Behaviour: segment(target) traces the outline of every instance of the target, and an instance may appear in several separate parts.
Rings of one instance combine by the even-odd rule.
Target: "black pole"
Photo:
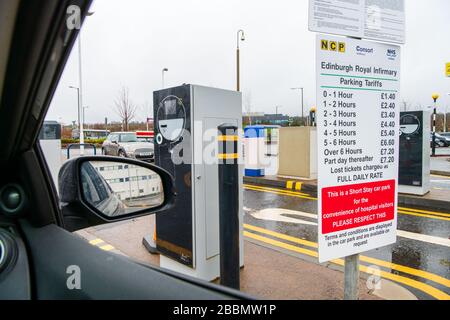
[[[218,148],[219,192],[219,217],[220,257],[220,283],[225,286],[237,289],[240,289],[239,267],[240,250],[239,252],[239,197],[238,152],[238,142],[237,127],[231,124],[223,124],[218,127],[219,134],[218,139]]]
[[[432,156],[435,156],[435,151],[436,145],[435,147],[436,139],[435,133],[436,131],[436,106],[434,106],[433,117],[433,125],[432,142]]]
[[[302,126],[305,126],[304,119],[304,101],[303,90],[305,89],[301,88],[301,92],[302,104],[302,111],[301,120]]]

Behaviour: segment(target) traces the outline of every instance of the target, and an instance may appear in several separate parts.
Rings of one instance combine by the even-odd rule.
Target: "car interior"
[[[52,1],[28,0],[0,1],[0,136],[2,140],[0,151],[0,242],[0,299],[44,300],[49,299],[252,299],[238,291],[137,262],[123,256],[101,250],[72,232],[92,225],[114,222],[148,214],[155,214],[176,203],[176,194],[171,176],[160,168],[131,159],[122,159],[100,156],[101,161],[113,161],[141,166],[159,175],[164,191],[164,199],[155,207],[142,211],[115,216],[102,215],[99,210],[84,200],[80,172],[83,163],[93,159],[74,160],[67,163],[61,176],[66,183],[59,187],[60,193],[59,197],[38,142],[38,135],[53,95],[79,30],[68,28],[66,23],[68,6],[75,5],[81,9],[81,20],[85,17],[91,4],[90,0]],[[81,273],[81,286],[68,285],[75,266]]]

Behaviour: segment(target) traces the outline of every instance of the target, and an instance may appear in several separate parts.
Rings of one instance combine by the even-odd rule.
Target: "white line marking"
[[[397,230],[397,235],[401,237],[419,241],[426,242],[439,245],[450,247],[450,240],[444,238],[421,234],[409,232],[401,230]]]
[[[253,212],[251,214],[254,218],[263,220],[276,221],[309,225],[313,225],[317,226],[317,223],[291,217],[286,216],[284,215],[288,215],[301,216],[316,219],[317,221],[317,215],[303,212],[285,209],[275,208],[268,208],[270,209],[265,209]]]
[[[283,222],[317,226],[318,223],[296,218],[289,216],[300,216],[315,219],[317,220],[317,215],[300,211],[296,211],[292,210],[277,208],[267,208],[269,209],[257,210],[249,214],[255,218],[261,220],[274,221],[278,221]],[[397,230],[397,236],[413,240],[435,244],[450,247],[450,239],[405,231],[401,230]],[[253,208],[248,210],[253,211]]]
[[[435,183],[450,183],[450,180],[430,180],[430,182]]]

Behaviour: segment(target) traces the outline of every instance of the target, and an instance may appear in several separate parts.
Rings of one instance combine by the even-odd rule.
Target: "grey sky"
[[[166,66],[169,70],[165,78],[166,86],[176,86],[186,82],[235,90],[235,65],[236,31],[241,28],[245,30],[246,40],[241,45],[241,89],[245,95],[251,92],[252,111],[275,113],[275,105],[283,106],[278,111],[291,115],[300,115],[300,92],[289,90],[302,85],[305,89],[305,111],[315,104],[315,34],[308,31],[308,0],[159,0],[96,0],[90,10],[96,13],[87,19],[82,30],[83,86],[83,104],[90,107],[86,110],[86,122],[103,122],[106,116],[111,121],[120,120],[112,108],[115,96],[122,86],[128,86],[132,100],[140,106],[136,120],[145,121],[146,115],[143,105],[147,102],[152,106],[152,92],[161,87],[161,70]],[[450,78],[444,78],[444,62],[450,62],[450,0],[406,0],[406,44],[402,46],[402,72],[401,79],[402,99],[410,102],[412,107],[431,104],[431,93],[435,91],[441,94],[440,104],[450,106]],[[73,50],[46,119],[57,120],[67,123],[77,119],[77,91],[67,88],[71,85],[78,86],[78,50]]]

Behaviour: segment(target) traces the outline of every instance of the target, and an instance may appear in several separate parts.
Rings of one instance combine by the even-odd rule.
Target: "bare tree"
[[[128,132],[129,128],[129,123],[134,119],[137,109],[137,105],[134,104],[129,97],[129,90],[126,86],[121,88],[114,102],[114,109],[119,116],[123,125],[123,130]]]

